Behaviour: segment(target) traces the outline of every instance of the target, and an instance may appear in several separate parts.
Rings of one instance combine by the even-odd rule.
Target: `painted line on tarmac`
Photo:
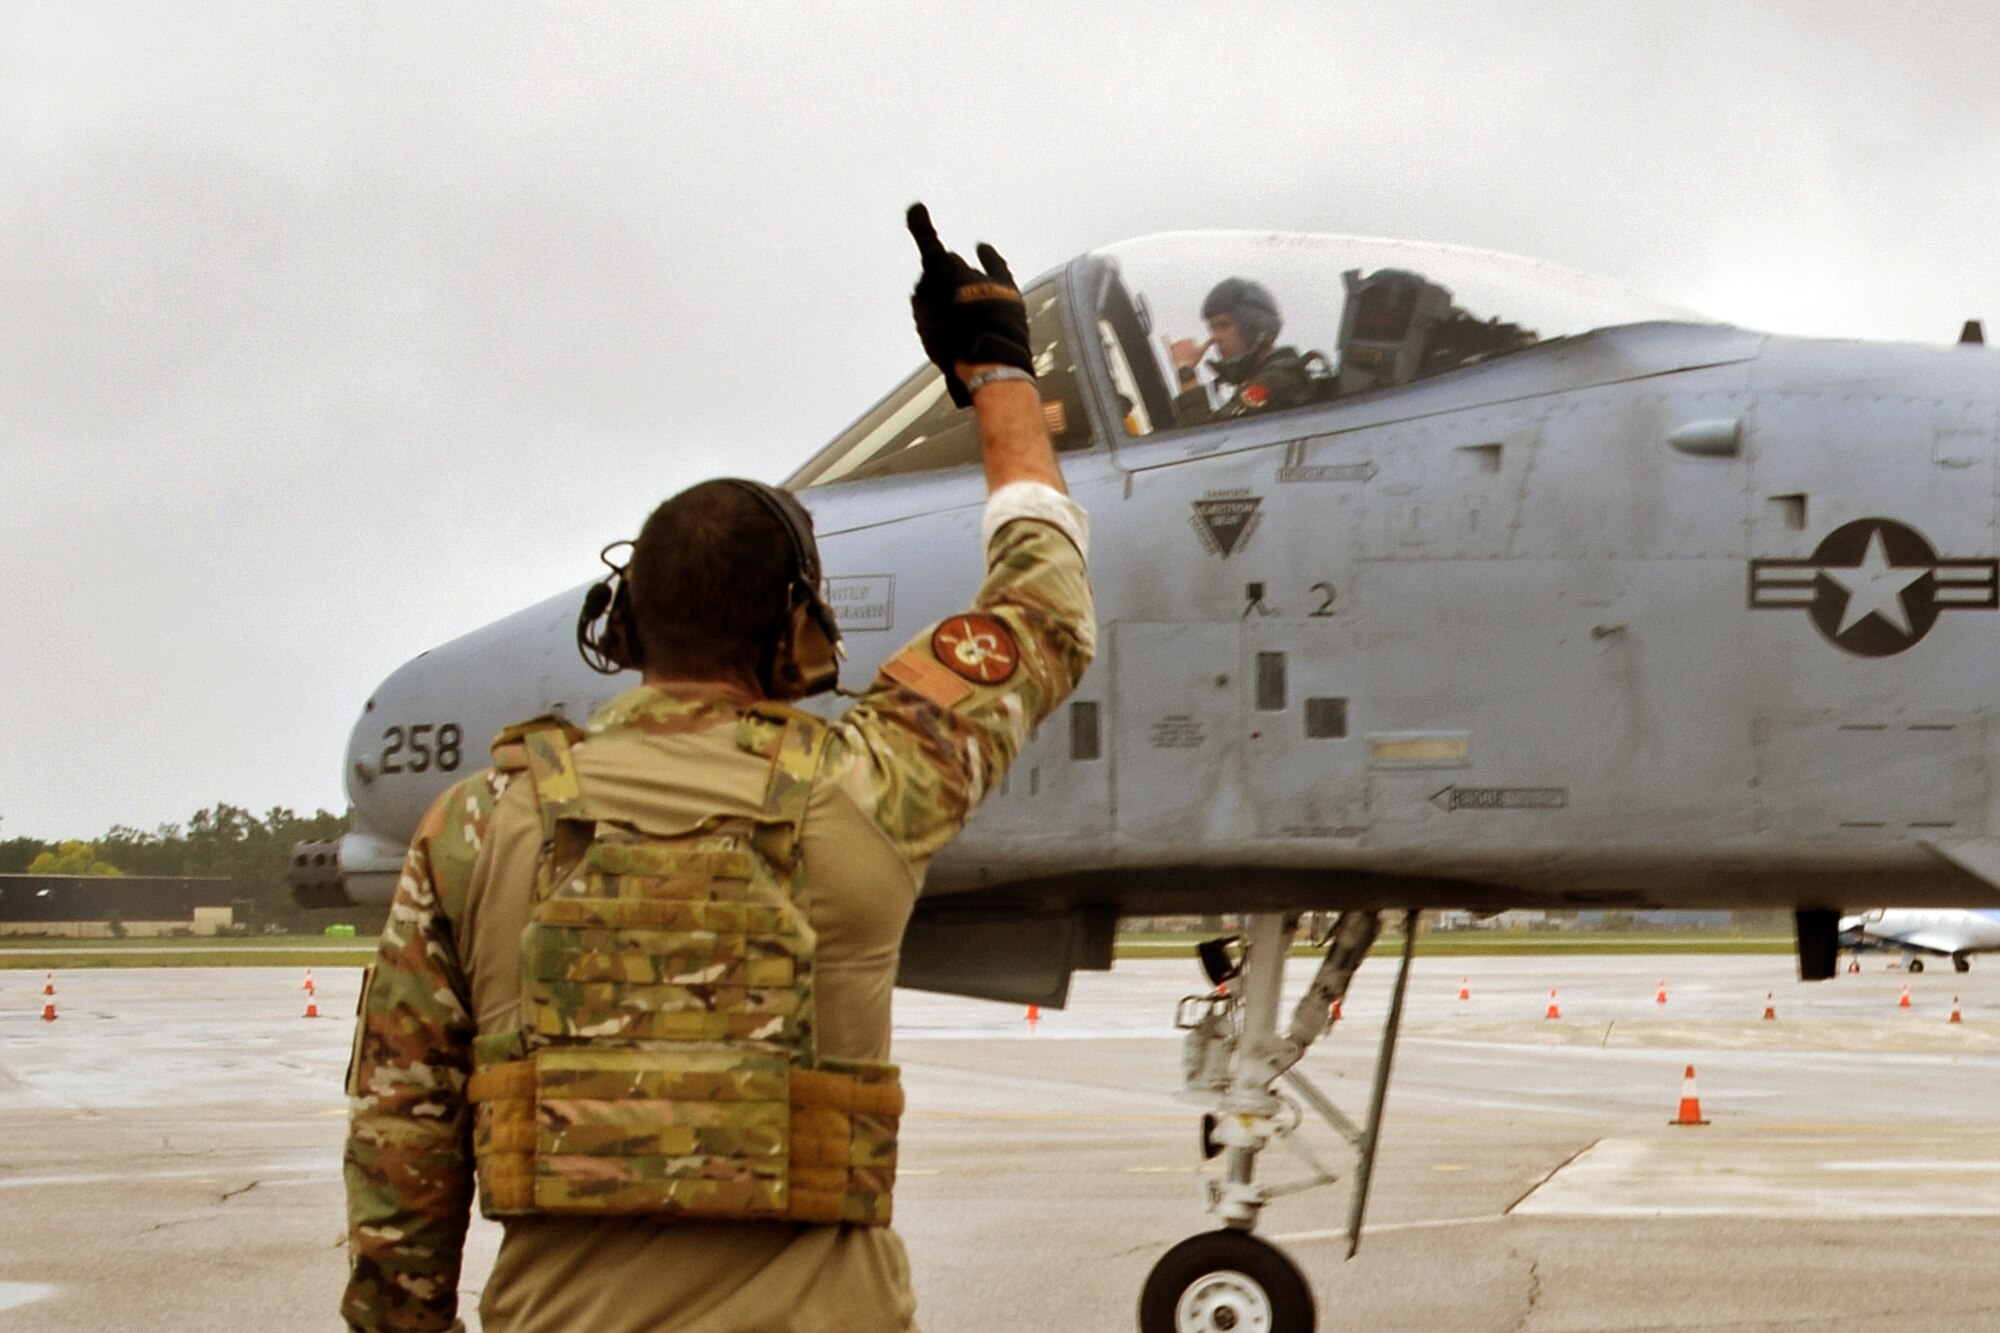
[[[1189,1113],[1146,1113],[1134,1112],[1112,1113],[1064,1113],[951,1110],[920,1108],[911,1110],[911,1116],[927,1120],[986,1121],[1057,1124],[1095,1124],[1111,1122],[1132,1123],[1187,1123],[1193,1116]]]
[[[1364,1237],[1383,1233],[1446,1229],[1490,1224],[1507,1220],[1505,1216],[1496,1214],[1488,1216],[1423,1220],[1365,1225],[1363,1232]],[[1329,1240],[1347,1240],[1348,1232],[1342,1228],[1316,1230],[1267,1236],[1272,1243],[1298,1244]]]
[[[54,1293],[54,1287],[44,1284],[13,1282],[0,1282],[0,1312],[16,1309],[42,1301]]]
[[[288,1178],[265,1180],[267,1184],[293,1183],[340,1178],[339,1167],[302,1168],[295,1165],[265,1164],[266,1165],[217,1166],[195,1169],[175,1169],[140,1172],[131,1171],[54,1174],[0,1178],[0,1190],[44,1187],[48,1186],[124,1182],[136,1180],[205,1179],[246,1176]]]

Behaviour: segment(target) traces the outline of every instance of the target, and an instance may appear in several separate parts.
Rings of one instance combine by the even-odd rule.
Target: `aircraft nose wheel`
[[[1311,1333],[1316,1324],[1316,1311],[1309,1285],[1294,1264],[1280,1250],[1244,1231],[1224,1229],[1189,1237],[1165,1253],[1148,1276],[1139,1303],[1140,1333]]]

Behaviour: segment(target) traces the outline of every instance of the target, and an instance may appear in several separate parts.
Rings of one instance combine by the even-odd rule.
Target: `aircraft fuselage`
[[[1076,699],[1027,748],[1004,786],[934,869],[928,893],[1105,901],[1128,913],[1201,909],[1225,878],[1232,903],[1604,906],[1995,901],[1975,866],[1995,818],[1986,710],[1996,694],[1995,357],[1985,351],[1785,340],[1704,326],[1644,325],[1600,332],[1391,393],[1065,460],[1072,490],[1091,512],[1102,651]],[[348,761],[359,825],[399,844],[440,786],[479,763],[484,740],[509,720],[552,709],[579,718],[626,684],[590,674],[573,651],[574,591],[428,653],[385,680],[355,732]],[[977,584],[980,477],[961,469],[807,491],[858,679]]]

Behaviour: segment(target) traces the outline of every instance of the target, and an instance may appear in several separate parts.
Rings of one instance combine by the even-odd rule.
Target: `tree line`
[[[222,803],[197,811],[183,824],[164,824],[149,832],[119,824],[97,839],[52,842],[24,837],[0,839],[0,873],[30,873],[159,876],[222,877],[231,880],[236,898],[246,901],[256,921],[295,920],[303,915],[293,906],[285,879],[289,849],[295,842],[335,838],[346,832],[347,818],[321,809],[304,816],[287,807],[273,807],[260,816],[246,808]]]

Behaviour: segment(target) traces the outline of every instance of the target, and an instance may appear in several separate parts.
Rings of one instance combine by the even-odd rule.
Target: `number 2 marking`
[[[1333,616],[1336,592],[1333,586],[1326,582],[1319,582],[1311,585],[1311,591],[1321,596],[1322,600],[1316,608],[1308,614],[1310,618],[1324,618]]]

